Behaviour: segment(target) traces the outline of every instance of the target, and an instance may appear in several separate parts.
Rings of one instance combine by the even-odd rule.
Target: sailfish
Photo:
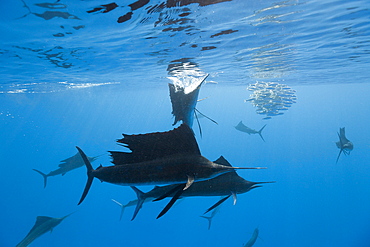
[[[198,118],[197,113],[215,123],[218,124],[216,121],[210,118],[202,113],[198,110],[197,111],[196,105],[198,101],[199,92],[202,85],[205,81],[209,74],[206,74],[202,80],[196,81],[189,86],[185,87],[180,86],[169,83],[170,96],[172,107],[172,112],[174,119],[173,125],[181,121],[186,124],[190,127],[192,127],[195,115],[197,121],[200,132],[201,135],[202,133],[200,125]]]
[[[196,181],[206,180],[237,169],[262,169],[262,167],[231,167],[222,165],[212,162],[201,155],[200,151],[193,132],[187,124],[183,124],[171,131],[132,135],[123,134],[123,138],[116,141],[131,150],[132,152],[110,151],[113,161],[114,166],[105,167],[101,166],[96,169],[93,169],[87,157],[81,149],[77,147],[86,165],[88,179],[84,191],[78,204],[82,203],[88,192],[91,186],[93,179],[97,178],[102,181],[119,185],[128,185],[132,186],[143,185],[177,184],[176,192],[172,199],[157,217],[158,218],[165,214],[172,205],[181,195],[185,191]]]
[[[21,242],[16,245],[16,247],[25,247],[32,243],[35,239],[39,237],[49,231],[52,232],[53,228],[60,224],[64,219],[70,215],[70,214],[60,218],[56,218],[45,216],[37,216],[36,221],[34,225],[26,236]]]
[[[206,211],[208,212],[217,207],[231,196],[233,196],[235,205],[237,198],[237,194],[243,194],[255,188],[261,187],[260,184],[267,183],[274,183],[272,182],[253,182],[246,180],[238,175],[235,170],[225,173],[211,179],[192,183],[194,184],[181,194],[180,198],[199,196],[222,196],[222,200],[220,200]],[[131,221],[135,218],[144,203],[152,200],[157,201],[166,197],[171,197],[175,195],[177,185],[156,186],[151,190],[145,193],[133,186],[130,187],[135,191],[138,200],[131,201],[124,205],[114,201],[121,206],[121,210],[128,206],[132,206],[136,204],[136,207]],[[222,155],[213,163],[231,167],[231,165]],[[121,217],[123,212],[121,211]]]
[[[262,135],[262,131],[266,126],[266,124],[258,131],[250,128],[243,124],[241,120],[236,127],[235,125],[235,129],[240,130],[238,131],[244,132],[250,135],[251,134],[259,134],[259,135],[264,142],[265,142],[265,141]]]
[[[337,157],[336,162],[337,163],[342,152],[346,155],[349,155],[350,153],[353,149],[353,143],[346,138],[345,133],[345,127],[341,128],[338,134],[339,140],[340,141],[336,142],[336,146],[340,149],[340,151]]]
[[[55,170],[51,171],[47,174],[44,173],[36,169],[32,169],[44,177],[44,188],[46,187],[47,183],[47,178],[51,176],[61,175],[63,176],[68,172],[70,171],[78,168],[84,166],[84,163],[79,153],[78,152],[73,156],[68,158],[61,161],[60,162],[59,166],[60,167]],[[99,156],[91,157],[87,157],[89,161],[89,162],[93,163],[100,155]]]

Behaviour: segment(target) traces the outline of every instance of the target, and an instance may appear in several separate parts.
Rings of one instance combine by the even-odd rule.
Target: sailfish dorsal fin
[[[215,161],[213,162],[221,165],[232,167],[230,166],[232,166],[222,155]]]
[[[129,135],[123,134],[124,138],[117,140],[117,142],[130,149],[130,153],[126,152],[110,151],[111,155],[113,158],[112,164],[118,165],[142,162],[165,157],[170,155],[183,154],[200,155],[200,151],[193,132],[189,126],[185,124],[183,124],[172,130],[165,132],[158,132],[145,134]]]
[[[221,155],[218,159],[213,162],[218,164],[222,165],[232,167],[232,165]],[[220,177],[224,178],[222,179],[229,178],[235,178],[235,176],[239,176],[238,175],[236,171],[232,171],[224,174],[221,174]]]
[[[37,216],[37,217],[36,221],[35,226],[39,226],[52,219],[52,217],[44,216]]]
[[[44,216],[37,216],[36,221],[34,225],[31,229],[27,235],[28,236],[43,224],[48,221],[52,219],[52,217]]]

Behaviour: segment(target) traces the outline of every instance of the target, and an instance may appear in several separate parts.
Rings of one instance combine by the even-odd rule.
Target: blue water
[[[370,247],[370,162],[369,126],[370,106],[370,3],[366,1],[169,1],[142,1],[142,6],[127,0],[116,3],[117,7],[109,11],[101,6],[111,2],[93,1],[66,1],[51,3],[24,0],[1,3],[0,40],[0,112],[1,214],[0,246],[14,246],[24,238],[32,227],[37,216],[61,217],[74,212],[52,231],[35,240],[30,246],[241,246],[248,241],[255,228],[259,227],[259,237],[254,246],[321,246]],[[173,128],[168,86],[171,66],[179,61],[193,62],[201,72],[210,74],[200,92],[197,108],[217,122],[218,126],[205,118],[199,118],[203,136],[195,122],[193,127],[202,155],[213,161],[222,155],[234,166],[265,166],[269,169],[240,171],[239,175],[250,181],[277,181],[238,196],[237,204],[232,206],[232,198],[226,201],[215,216],[210,231],[206,221],[199,216],[220,198],[187,198],[173,208],[161,219],[154,219],[169,200],[145,204],[135,220],[130,221],[134,208],[128,208],[119,222],[120,209],[111,199],[124,203],[137,197],[130,188],[95,181],[85,201],[80,206],[76,206],[86,182],[86,171],[83,166],[62,176],[49,177],[47,188],[43,188],[43,178],[31,169],[47,172],[57,169],[60,161],[76,154],[75,146],[80,146],[89,156],[102,155],[92,166],[111,165],[108,150],[123,150],[115,142],[123,133],[132,134],[166,131]],[[247,100],[251,93],[246,86],[262,81],[285,84],[296,91],[297,100],[284,113],[265,120]],[[348,139],[354,143],[354,149],[349,156],[342,155],[335,164],[339,150],[335,144],[339,127],[345,127]],[[258,135],[248,135],[233,129],[242,120],[249,128],[258,129],[267,124],[263,131],[264,143]],[[147,186],[140,188],[145,191],[152,189]]]

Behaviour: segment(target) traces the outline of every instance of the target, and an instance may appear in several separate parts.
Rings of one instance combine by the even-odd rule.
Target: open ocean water
[[[73,212],[50,232],[38,237],[30,246],[87,246],[172,247],[199,246],[242,247],[250,238],[255,228],[259,228],[259,237],[253,246],[258,247],[370,247],[370,2],[366,0],[350,1],[330,1],[174,0],[72,1],[68,0],[52,1],[17,0],[0,2],[0,76],[0,160],[1,214],[0,247],[16,246],[32,228],[38,216],[62,217]],[[61,161],[75,155],[79,146],[90,156],[99,156],[92,167],[112,165],[107,151],[125,151],[115,142],[125,134],[137,134],[172,130],[173,119],[168,83],[190,84],[204,74],[210,74],[200,91],[197,109],[218,123],[214,123],[198,113],[201,131],[195,119],[193,129],[203,156],[214,161],[222,154],[233,166],[262,166],[266,170],[240,170],[237,174],[250,181],[277,181],[237,196],[236,206],[231,198],[224,202],[213,219],[210,231],[207,221],[200,217],[219,197],[186,197],[159,220],[155,218],[169,200],[146,203],[134,221],[130,221],[134,208],[127,207],[120,221],[120,208],[112,199],[124,203],[137,198],[129,187],[94,181],[85,202],[77,206],[87,179],[85,166],[63,175],[50,176],[44,189],[42,176],[31,169],[36,169],[46,173],[57,169]],[[341,154],[338,161],[338,133],[343,126],[354,147],[349,155]],[[259,130],[266,124],[262,132],[265,143],[257,133],[249,135],[233,128],[241,121],[252,129]],[[143,191],[151,190],[152,186],[140,186]],[[176,69],[180,66],[183,70],[176,74]]]

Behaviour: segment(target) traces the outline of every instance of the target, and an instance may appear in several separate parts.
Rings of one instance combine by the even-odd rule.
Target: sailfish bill
[[[180,197],[182,193],[183,193],[186,188],[186,184],[184,185],[180,185],[177,191],[170,201],[165,207],[159,214],[156,219],[158,219],[164,215],[174,204]]]

